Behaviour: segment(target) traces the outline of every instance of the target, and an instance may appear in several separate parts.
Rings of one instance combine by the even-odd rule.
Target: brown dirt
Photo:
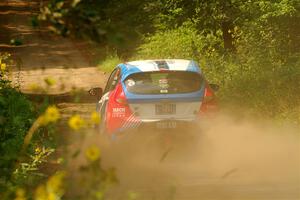
[[[36,84],[45,88],[46,86],[44,79],[50,77],[56,80],[56,84],[52,87],[48,89],[48,93],[61,93],[69,91],[75,88],[89,89],[95,86],[103,86],[106,80],[106,76],[91,63],[90,57],[87,53],[86,45],[82,42],[76,41],[51,34],[46,28],[33,28],[30,23],[31,18],[38,10],[40,1],[8,0],[3,0],[0,5],[0,15],[1,19],[0,24],[0,52],[10,52],[16,62],[12,69],[12,79],[14,83],[19,85],[21,90],[26,93],[32,93],[32,84]],[[22,45],[16,46],[10,45],[10,39],[21,39]]]

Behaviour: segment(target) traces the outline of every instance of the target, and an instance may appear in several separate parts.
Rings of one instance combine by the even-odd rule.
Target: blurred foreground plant
[[[0,77],[2,82],[5,74],[6,72],[7,74],[8,69],[7,67],[10,60],[10,56],[12,56],[8,53],[0,53]]]
[[[20,188],[25,188],[29,185],[34,186],[44,175],[40,170],[41,165],[47,162],[48,157],[54,152],[54,150],[50,141],[51,135],[45,137],[45,131],[50,132],[47,125],[58,120],[60,116],[56,107],[50,106],[45,113],[38,117],[38,112],[34,107],[32,102],[28,100],[24,94],[22,94],[17,86],[12,86],[11,82],[8,75],[12,61],[9,53],[0,53],[0,64],[1,68],[0,75],[0,130],[1,134],[0,141],[0,195],[2,200],[11,199],[16,190],[16,199],[25,199],[25,195]],[[44,125],[45,130],[38,129]],[[33,136],[33,132],[38,132],[34,138]]]
[[[32,138],[34,133],[42,126],[45,126],[49,124],[50,123],[54,123],[60,118],[60,114],[56,106],[51,105],[53,106],[49,106],[46,110],[45,113],[38,117],[29,130],[26,135],[24,139],[24,140],[21,153],[24,153]]]
[[[85,154],[88,160],[92,162],[97,161],[100,157],[100,152],[99,148],[95,145],[92,145],[94,146],[90,146],[86,151]]]
[[[65,192],[64,185],[64,181],[66,174],[66,172],[62,171],[58,171],[57,173],[49,177],[45,184],[43,184],[39,185],[35,191],[34,200],[60,200],[64,194]]]
[[[68,150],[63,146],[58,146],[52,137],[62,140],[64,139],[62,134],[59,135],[55,132],[60,129],[58,122],[64,126],[68,126],[73,130],[78,132],[82,140],[87,134],[88,128],[92,128],[98,125],[102,121],[98,112],[92,112],[86,119],[75,113],[67,119],[67,123],[63,123],[62,117],[64,117],[60,111],[58,106],[50,104],[46,99],[41,103],[29,101],[24,94],[21,93],[18,87],[13,87],[7,75],[9,66],[9,54],[1,55],[0,60],[1,71],[0,82],[0,129],[1,133],[0,142],[0,151],[1,155],[0,164],[0,194],[1,200],[42,200],[79,199],[106,199],[106,193],[117,181],[114,168],[104,169],[101,163],[101,152],[99,147],[95,144],[88,146],[81,150],[81,146],[74,150],[86,160],[75,172],[76,176],[72,176],[72,170],[69,165],[71,165],[76,156],[69,157]],[[41,88],[42,94],[46,94],[48,89],[55,84],[55,80],[49,77],[45,80],[46,88]],[[74,194],[69,194],[80,185],[80,190]],[[32,88],[39,88],[38,84],[34,84]]]

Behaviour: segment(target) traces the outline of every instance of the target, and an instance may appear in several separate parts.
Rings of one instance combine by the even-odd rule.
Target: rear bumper
[[[122,132],[133,131],[137,131],[141,132],[150,130],[157,131],[161,131],[161,130],[165,131],[180,130],[188,130],[193,129],[198,126],[198,120],[158,120],[152,121],[154,120],[151,120],[147,121],[141,121],[127,122],[119,129],[115,132],[112,134],[117,134]]]
[[[169,120],[162,120],[164,121],[150,122],[144,122],[139,124],[139,126],[133,127],[129,127],[125,129],[119,129],[119,130],[112,133],[108,133],[109,138],[113,141],[117,141],[125,139],[125,141],[128,140],[135,138],[135,139],[141,137],[143,138],[160,136],[165,137],[169,137],[173,138],[174,137],[179,138],[183,137],[184,138],[191,136],[199,135],[201,132],[201,125],[196,121],[191,121]],[[157,127],[157,123],[161,123],[162,122],[176,122],[176,127],[172,128],[161,128]]]
[[[140,126],[137,128],[141,129],[146,128],[163,129],[174,129],[187,127],[196,125],[197,123],[197,121],[196,120],[190,121],[192,120],[158,120],[160,121],[148,122],[142,122]],[[170,124],[170,127],[164,127],[163,124]]]

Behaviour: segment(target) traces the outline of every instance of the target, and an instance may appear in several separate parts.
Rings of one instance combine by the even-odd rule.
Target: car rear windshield
[[[168,94],[185,93],[189,93],[199,91],[203,83],[203,79],[201,75],[197,73],[193,72],[179,71],[168,71],[164,72],[160,71],[158,72],[147,72],[137,73],[133,74],[126,78],[125,85],[128,91],[132,93],[141,94]]]

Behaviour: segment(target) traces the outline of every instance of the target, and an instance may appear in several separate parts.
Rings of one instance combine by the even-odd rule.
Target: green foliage
[[[299,94],[300,82],[300,77],[299,54],[287,51],[291,48],[283,43],[289,44],[291,42],[273,33],[282,34],[276,30],[266,29],[262,30],[258,28],[249,30],[247,26],[243,30],[236,28],[234,31],[236,52],[229,52],[224,49],[221,35],[207,34],[203,32],[199,32],[192,26],[188,26],[184,25],[175,29],[159,32],[145,39],[145,43],[141,45],[135,58],[147,59],[156,58],[185,58],[197,60],[201,65],[209,81],[220,84],[221,89],[218,95],[224,104],[232,104],[236,106],[241,106],[255,113],[259,113],[264,116],[286,120],[296,123],[300,123],[299,107],[300,109],[300,98]]]
[[[6,175],[10,175],[12,171],[22,145],[24,137],[28,129],[29,129],[35,118],[32,105],[19,91],[11,87],[7,81],[1,79],[0,82],[0,130],[1,134],[0,143],[0,151],[1,155],[0,168],[0,173],[2,178]]]
[[[197,50],[196,47],[202,45],[200,38],[197,38],[197,32],[195,29],[186,27],[180,27],[180,28],[157,33],[152,36],[145,38],[145,43],[140,46],[138,50],[138,54],[137,57],[143,59],[166,58],[194,58]]]
[[[15,191],[18,186],[34,185],[38,179],[43,175],[39,170],[39,167],[53,151],[51,148],[45,148],[46,144],[40,144],[39,137],[35,137],[26,151],[22,153],[22,147],[24,143],[24,139],[30,128],[38,116],[33,105],[17,88],[13,87],[8,79],[8,75],[9,67],[11,62],[9,54],[0,54],[0,63],[2,67],[0,73],[0,153],[1,154],[0,161],[0,193],[1,199],[11,199],[11,196]]]
[[[108,43],[113,46],[122,47],[125,43],[130,44],[136,41],[142,31],[145,31],[151,29],[151,18],[150,18],[153,8],[150,6],[146,7],[148,1],[144,0],[140,1],[130,0],[115,0],[111,1],[103,0],[98,1],[86,0],[65,1],[63,0],[50,0],[48,3],[42,6],[41,11],[38,17],[40,21],[49,25],[51,30],[56,33],[64,36],[68,35],[72,35],[104,44]]]
[[[1,200],[20,199],[35,199],[37,200],[62,199],[67,189],[74,190],[74,188],[78,189],[78,182],[82,183],[80,192],[73,195],[76,199],[103,199],[108,189],[118,182],[113,168],[109,169],[104,169],[101,164],[101,150],[95,145],[85,148],[85,155],[87,162],[80,166],[76,171],[76,176],[75,181],[71,173],[67,173],[63,171],[56,171],[64,166],[60,164],[69,164],[66,162],[74,162],[78,164],[75,158],[80,155],[80,144],[70,159],[68,151],[65,158],[61,153],[55,155],[60,157],[50,157],[56,150],[57,146],[54,146],[52,138],[56,126],[55,122],[61,118],[59,109],[53,105],[49,106],[48,102],[46,98],[42,104],[38,104],[40,115],[34,106],[18,88],[13,87],[9,79],[8,73],[11,62],[9,54],[0,54],[0,134],[0,151],[1,155],[0,162],[0,194]],[[95,112],[91,114],[90,119],[81,119],[78,114],[74,114],[69,120],[69,126],[75,130],[84,129],[88,127],[93,127],[100,122],[99,115]],[[119,58],[116,56],[108,59],[107,64],[110,68],[114,60],[120,62]],[[50,77],[46,81],[48,88],[55,84]],[[83,141],[87,134],[84,132],[80,137]],[[68,149],[61,146],[60,151]],[[72,173],[76,169],[72,167]],[[78,127],[78,122],[81,123]],[[48,160],[51,159],[51,164]],[[71,163],[70,166],[75,163]]]
[[[42,147],[44,148],[41,148],[37,147],[34,152],[30,155],[30,161],[28,162],[23,162],[19,164],[18,168],[15,169],[14,174],[14,180],[18,180],[18,184],[23,185],[29,185],[33,183],[34,183],[35,175],[39,176],[43,176],[43,174],[38,170],[40,165],[45,162],[46,162],[46,158],[48,158],[54,151],[54,149]]]
[[[212,34],[200,34],[195,27],[188,23],[176,29],[168,30],[156,33],[152,36],[145,38],[145,42],[138,49],[137,58],[149,59],[154,58],[175,58],[198,59],[205,55],[211,56],[216,53],[215,47],[220,47],[222,42],[219,36],[216,36]]]
[[[114,55],[108,56],[105,60],[99,63],[98,68],[102,71],[107,72],[111,72],[118,64],[122,63],[122,61],[116,54]]]

